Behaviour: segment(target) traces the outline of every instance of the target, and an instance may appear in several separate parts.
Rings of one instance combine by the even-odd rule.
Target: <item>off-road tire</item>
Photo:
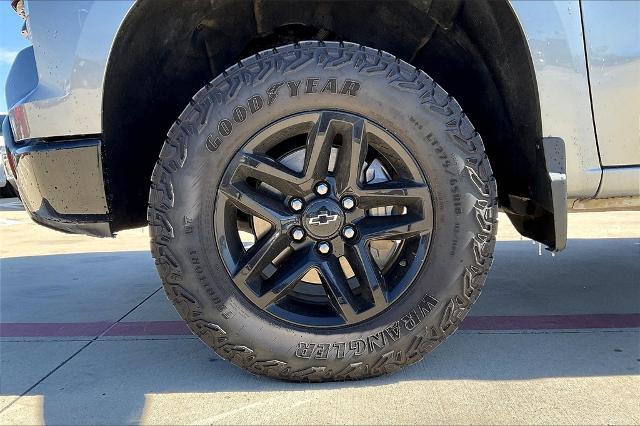
[[[152,252],[167,295],[194,334],[224,358],[253,373],[292,381],[327,381],[366,378],[388,373],[419,361],[456,330],[479,295],[492,261],[497,220],[497,190],[483,142],[458,103],[425,73],[387,53],[351,43],[309,41],[263,51],[232,66],[195,94],[170,130],[152,175],[148,213]],[[434,227],[428,255],[414,283],[389,309],[368,320],[346,328],[316,329],[288,324],[255,307],[235,286],[222,262],[213,237],[213,213],[217,185],[229,161],[251,135],[275,120],[295,113],[317,109],[330,109],[360,114],[389,130],[408,147],[426,174],[433,198]],[[321,84],[328,77],[359,82],[356,94],[338,90],[294,96],[284,89],[271,99],[268,90],[281,82],[319,78]],[[247,100],[258,93],[265,104],[240,123],[232,120],[234,107],[247,104]],[[232,122],[233,132],[223,137],[219,132],[222,119]]]

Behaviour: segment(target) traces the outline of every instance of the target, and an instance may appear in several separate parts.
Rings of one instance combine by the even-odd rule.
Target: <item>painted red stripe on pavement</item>
[[[118,336],[189,335],[190,331],[183,321],[138,321],[117,323],[107,322],[60,323],[0,323],[0,337],[94,337],[104,333],[105,336]],[[584,314],[582,315],[548,315],[526,316],[472,316],[465,319],[459,329],[465,330],[488,331],[531,330],[577,329],[615,329],[640,328],[640,314]]]
[[[0,323],[0,337],[82,337],[89,336],[93,337],[101,334],[111,326],[114,322],[84,322],[82,323]]]
[[[104,334],[107,336],[138,336],[161,335],[188,335],[192,334],[184,321],[149,321],[147,322],[123,322],[115,324],[113,328],[109,329],[107,333]]]

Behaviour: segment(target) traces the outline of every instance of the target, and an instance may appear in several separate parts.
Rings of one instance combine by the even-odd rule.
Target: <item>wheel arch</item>
[[[144,225],[149,178],[168,130],[193,94],[226,68],[244,57],[264,49],[304,39],[347,40],[385,50],[427,72],[460,102],[483,138],[498,183],[500,203],[521,233],[552,246],[554,238],[552,197],[544,162],[541,117],[536,80],[528,45],[516,15],[507,1],[484,2],[434,1],[377,2],[373,3],[320,1],[308,2],[305,8],[286,6],[286,2],[217,0],[195,1],[187,9],[178,1],[159,2],[140,0],[129,11],[115,39],[105,75],[103,105],[104,164],[114,231]],[[353,16],[367,16],[366,20],[353,20]]]

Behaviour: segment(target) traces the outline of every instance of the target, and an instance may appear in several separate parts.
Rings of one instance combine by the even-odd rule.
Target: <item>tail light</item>
[[[26,19],[26,13],[24,5],[24,0],[11,0],[11,5],[16,12],[22,19]]]
[[[18,15],[25,21],[21,29],[21,33],[25,38],[29,39],[29,33],[28,28],[26,23],[27,17],[26,8],[25,10],[24,0],[11,0],[11,5]]]

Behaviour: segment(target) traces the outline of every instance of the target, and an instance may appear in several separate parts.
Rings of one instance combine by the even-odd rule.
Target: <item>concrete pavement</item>
[[[583,213],[570,215],[568,249],[554,258],[518,236],[502,215],[494,266],[484,291],[463,328],[424,361],[392,375],[360,382],[320,384],[292,384],[251,376],[218,357],[185,330],[162,291],[148,248],[147,230],[125,231],[113,241],[57,233],[32,224],[16,200],[0,200],[0,424],[112,424],[135,423],[162,424],[282,424],[488,423],[495,424],[534,423],[640,423],[640,409],[636,399],[640,389],[640,212]]]

